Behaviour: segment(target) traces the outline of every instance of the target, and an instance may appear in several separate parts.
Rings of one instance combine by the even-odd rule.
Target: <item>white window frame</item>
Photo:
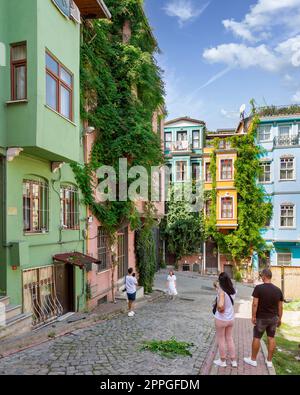
[[[284,182],[295,181],[296,179],[296,158],[293,156],[282,156],[278,159],[280,160],[279,167],[279,180],[280,182]],[[281,170],[282,172],[281,165],[281,161],[285,159],[293,159],[293,177],[289,179],[282,179],[281,176]]]
[[[277,252],[276,256],[276,260],[277,266],[292,266],[292,253],[290,252],[285,253]],[[290,263],[280,264],[279,261],[279,256],[282,255],[280,256],[285,255],[289,255],[290,257]]]
[[[280,131],[281,128],[289,128],[289,132],[288,137],[289,139],[292,135],[292,125],[290,124],[281,124],[283,125],[278,125],[278,138],[281,138]]]
[[[260,166],[263,167],[264,167],[264,170],[263,175],[264,179],[263,181],[259,179],[259,183],[262,184],[267,184],[272,183],[272,161],[270,160],[262,160],[264,161],[260,161]],[[265,166],[267,164],[269,164],[270,168],[270,180],[268,181],[265,180]]]
[[[261,142],[267,142],[272,140],[272,131],[271,133],[272,126],[270,125],[261,125],[259,126],[258,135],[258,141]],[[264,139],[261,139],[261,133],[263,132]],[[270,134],[268,139],[265,138],[266,134]],[[266,132],[267,129],[269,129],[269,132],[267,133]]]
[[[218,175],[218,180],[219,182],[234,181],[235,177],[235,158],[231,156],[220,156],[218,163],[219,168]],[[223,160],[231,160],[232,162],[232,178],[226,179],[222,179],[221,176],[222,172],[221,165],[221,161]]]
[[[296,227],[296,205],[293,203],[280,203],[279,210],[279,229],[295,229]],[[293,208],[293,225],[291,226],[282,226],[281,223],[281,215],[282,207],[285,206],[292,206]]]
[[[231,220],[235,219],[235,196],[233,195],[223,195],[219,197],[219,200],[218,221]],[[232,217],[228,217],[224,218],[222,216],[222,199],[224,199],[225,198],[231,198],[232,200]]]
[[[190,168],[188,160],[177,160],[175,163],[175,182],[181,182],[183,183],[189,181],[190,179],[189,174],[190,176]],[[186,164],[186,176],[184,180],[178,180],[177,177],[177,164],[181,162],[185,162]]]

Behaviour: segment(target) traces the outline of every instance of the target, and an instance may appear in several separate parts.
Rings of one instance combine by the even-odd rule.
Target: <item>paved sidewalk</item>
[[[213,364],[213,360],[218,359],[218,353],[216,339],[211,351],[208,355],[205,363],[202,368],[201,373],[203,375],[275,375],[276,373],[274,369],[268,369],[265,363],[266,347],[263,341],[262,346],[257,359],[258,365],[256,368],[244,363],[243,358],[251,355],[251,347],[253,332],[253,326],[249,317],[251,314],[251,302],[248,300],[241,300],[236,303],[236,315],[234,331],[234,338],[237,354],[238,368],[231,368],[230,361],[228,358],[227,367],[225,368],[219,368]]]

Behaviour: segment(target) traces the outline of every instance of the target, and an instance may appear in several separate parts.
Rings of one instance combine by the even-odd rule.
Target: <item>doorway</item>
[[[63,313],[64,314],[75,311],[74,308],[75,289],[74,282],[75,278],[74,271],[74,267],[73,265],[57,263],[55,266],[55,273],[56,291],[57,297],[62,307]]]
[[[218,249],[217,244],[213,241],[207,241],[206,244],[206,273],[209,274],[218,274]]]

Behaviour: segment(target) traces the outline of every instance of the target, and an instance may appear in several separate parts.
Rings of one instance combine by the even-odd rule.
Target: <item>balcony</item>
[[[74,0],[80,11],[82,16],[87,19],[110,19],[111,15],[105,4],[103,0]]]
[[[178,152],[183,153],[192,152],[193,148],[191,143],[188,142],[190,141],[178,141],[174,142],[166,142],[165,145],[165,151],[170,151],[168,152],[176,153]],[[194,148],[197,149],[199,148]]]
[[[298,135],[279,137],[275,137],[274,140],[274,146],[282,146],[280,147],[287,146],[295,146],[300,145],[300,134],[296,134]]]

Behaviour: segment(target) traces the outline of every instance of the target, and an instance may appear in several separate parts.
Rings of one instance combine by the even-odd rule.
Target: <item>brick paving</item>
[[[250,356],[251,352],[251,346],[253,330],[253,325],[249,319],[241,318],[236,318],[235,323],[234,333],[234,337],[237,353],[238,368],[232,368],[230,364],[230,360],[228,358],[227,367],[225,368],[221,368],[216,366],[212,364],[211,366],[210,375],[269,375],[274,372],[268,370],[265,363],[265,358],[261,349],[257,359],[258,367],[253,367],[244,363],[243,358]],[[217,359],[217,347],[215,343],[214,348],[214,358],[212,359]]]

